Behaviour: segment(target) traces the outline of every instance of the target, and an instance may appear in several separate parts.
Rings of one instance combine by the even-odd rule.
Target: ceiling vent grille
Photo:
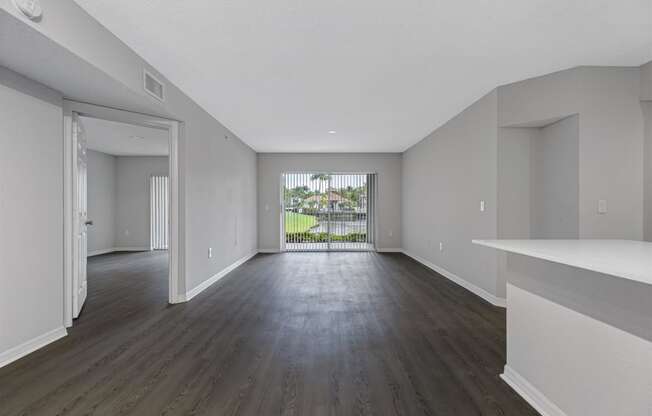
[[[164,101],[165,95],[164,88],[164,84],[160,81],[153,75],[146,70],[144,70],[144,87],[145,91],[160,101]]]

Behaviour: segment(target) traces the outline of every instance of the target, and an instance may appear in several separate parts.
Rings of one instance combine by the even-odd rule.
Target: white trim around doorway
[[[168,301],[173,304],[183,302],[186,294],[179,294],[179,288],[186,286],[178,284],[185,278],[182,272],[182,261],[180,257],[180,206],[179,183],[180,179],[179,164],[179,143],[180,137],[183,133],[183,123],[175,120],[68,100],[64,100],[63,106],[64,124],[64,283],[64,324],[66,328],[72,326],[72,286],[74,258],[73,247],[74,236],[72,216],[73,200],[73,151],[76,147],[75,138],[72,131],[73,120],[73,114],[94,118],[167,130],[169,134],[169,154],[170,198],[169,273],[168,283],[169,291]]]

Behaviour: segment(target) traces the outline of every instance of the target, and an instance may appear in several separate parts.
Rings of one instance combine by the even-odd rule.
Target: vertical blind
[[[374,219],[376,174],[360,174],[306,172],[304,173],[284,173],[282,183],[283,221],[283,240],[286,251],[342,250],[374,250]]]
[[[150,245],[152,250],[168,250],[168,236],[169,213],[168,209],[169,205],[169,180],[168,176],[151,176],[150,181]]]

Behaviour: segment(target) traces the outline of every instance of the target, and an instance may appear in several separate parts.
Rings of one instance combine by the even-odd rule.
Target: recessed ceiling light
[[[327,133],[331,134],[335,134],[338,133],[334,130],[331,130]]]

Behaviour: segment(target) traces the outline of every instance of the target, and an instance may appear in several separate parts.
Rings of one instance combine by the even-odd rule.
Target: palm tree
[[[317,173],[319,174],[314,174],[311,176],[311,180],[314,181],[318,181],[316,180],[323,181],[328,181],[331,179],[331,175],[323,173]]]
[[[331,175],[324,173],[317,173],[312,175],[310,179],[313,181],[319,181],[325,183],[329,182],[331,179]],[[329,189],[326,189],[326,194],[322,195],[320,199],[320,208],[327,207],[328,205],[328,201]],[[314,192],[318,195],[321,193],[319,189]]]

